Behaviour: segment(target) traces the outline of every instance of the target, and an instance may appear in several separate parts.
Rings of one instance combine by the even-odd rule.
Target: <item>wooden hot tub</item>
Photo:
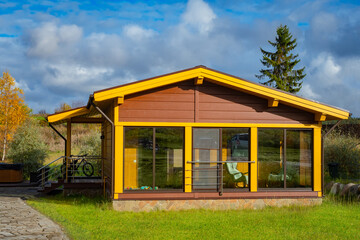
[[[23,180],[23,165],[21,164],[10,164],[0,163],[0,183],[9,183],[22,182]]]

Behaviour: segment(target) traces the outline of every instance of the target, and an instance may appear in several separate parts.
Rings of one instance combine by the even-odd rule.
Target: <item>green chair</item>
[[[239,163],[233,162],[226,162],[226,166],[229,173],[233,178],[234,182],[236,183],[236,187],[240,187],[239,186],[238,184],[242,182],[243,184],[244,182],[244,186],[247,186],[248,184],[248,176],[244,174],[248,174],[248,172],[244,173],[240,172],[237,168],[237,164]]]

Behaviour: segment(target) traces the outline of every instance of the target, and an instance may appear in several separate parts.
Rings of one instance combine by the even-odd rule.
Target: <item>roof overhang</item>
[[[350,112],[345,110],[324,104],[276,89],[256,83],[240,78],[201,66],[193,68],[136,82],[115,87],[94,92],[93,97],[93,101],[96,103],[115,98],[119,98],[119,102],[123,102],[126,95],[128,95],[156,88],[175,83],[191,79],[198,79],[194,84],[201,84],[204,78],[207,81],[227,87],[228,87],[267,99],[269,102],[269,107],[276,107],[279,103],[287,105],[310,112],[315,113],[315,120],[318,121],[348,119]]]
[[[314,114],[314,121],[349,119],[350,112],[345,110],[308,99],[260,84],[256,83],[202,66],[192,68],[176,72],[151,78],[131,83],[97,91],[90,95],[88,104],[86,106],[50,115],[47,118],[50,123],[61,123],[70,119],[86,117],[92,116],[98,113],[91,104],[92,102],[98,105],[104,105],[116,98],[118,104],[123,104],[125,100],[125,96],[136,93],[188,80],[194,79],[194,85],[201,85],[204,80],[240,91],[263,98],[268,100],[268,107],[277,107],[279,103],[291,106]]]
[[[69,119],[73,123],[102,123],[105,119],[101,117],[94,117],[92,116],[98,115],[97,111],[91,107],[84,106],[78,108],[72,109],[65,111],[49,115],[48,114],[47,121],[50,123],[55,124],[59,124],[67,122]]]

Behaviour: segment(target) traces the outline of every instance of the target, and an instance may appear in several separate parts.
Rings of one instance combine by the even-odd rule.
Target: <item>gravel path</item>
[[[58,240],[68,239],[62,230],[60,226],[55,223],[26,204],[22,199],[34,197],[37,192],[35,188],[0,188],[0,239],[13,240],[26,240],[24,239],[38,240],[47,239]]]

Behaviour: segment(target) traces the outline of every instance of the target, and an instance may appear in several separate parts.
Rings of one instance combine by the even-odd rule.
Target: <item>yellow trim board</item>
[[[276,99],[277,103],[281,103],[313,113],[319,113],[330,116],[337,119],[347,119],[350,113],[347,111],[313,101],[259,84],[242,79],[201,66],[175,73],[157,77],[147,80],[136,82],[122,86],[117,87],[106,90],[100,91],[94,93],[94,101],[98,102],[117,97],[124,96],[135,93],[175,83],[191,79],[201,78],[204,77],[204,79],[211,82],[255,95],[267,99]]]
[[[250,161],[254,161],[256,163],[251,163],[250,166],[250,192],[257,192],[258,182],[258,156],[258,130],[256,127],[252,127],[250,131]]]
[[[82,108],[78,108],[62,112],[50,115],[46,118],[49,120],[47,121],[51,123],[67,119],[74,117],[79,116],[86,114],[87,114],[91,111],[85,107],[80,107]]]
[[[242,127],[247,128],[251,127],[264,128],[296,128],[321,129],[321,125],[315,124],[275,124],[253,123],[201,123],[173,122],[118,122],[114,125],[119,126],[141,126],[148,127],[146,126],[158,127],[156,126],[162,127],[160,126],[167,127]]]

